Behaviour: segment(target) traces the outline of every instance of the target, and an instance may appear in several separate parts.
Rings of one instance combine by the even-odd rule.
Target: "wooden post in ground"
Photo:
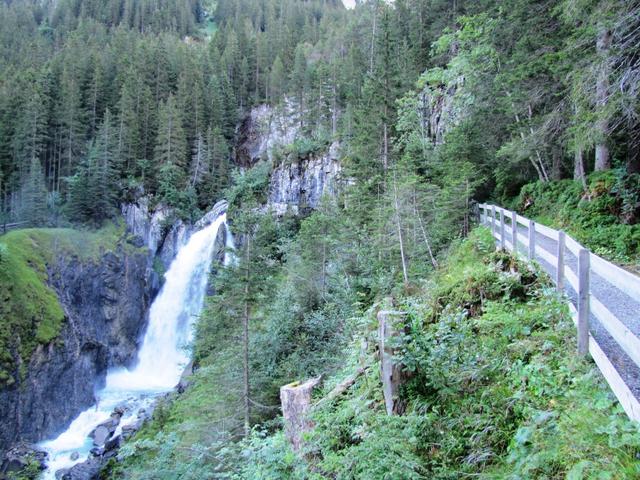
[[[528,256],[530,260],[535,260],[535,222],[529,219],[528,228],[528,243],[529,241],[528,250]]]
[[[517,234],[518,236],[517,219],[517,215],[515,211],[511,211],[512,233],[512,248],[514,255],[517,255],[518,251],[518,239]]]
[[[310,431],[313,427],[313,422],[309,419],[308,414],[311,404],[311,399],[313,390],[320,382],[320,377],[303,382],[305,383],[295,382],[281,387],[280,392],[281,405],[282,407],[285,436],[290,443],[294,451],[298,451],[301,447],[304,433]]]
[[[386,409],[388,415],[401,415],[404,411],[406,407],[406,402],[399,398],[400,388],[407,378],[408,374],[403,370],[403,366],[397,362],[396,356],[397,352],[393,345],[393,338],[401,334],[405,327],[405,323],[406,313],[394,311],[380,311],[377,316],[379,324],[379,344],[380,366],[382,381],[383,393]]]
[[[496,211],[495,206],[492,206],[492,234],[494,234],[495,236],[496,230]]]
[[[505,216],[504,209],[501,210],[500,219],[500,233],[501,249],[504,250],[506,249],[506,244],[505,223]]]
[[[561,230],[558,233],[557,257],[556,274],[556,282],[557,288],[559,292],[563,292],[564,288],[564,264],[565,242],[565,232]]]
[[[578,323],[577,327],[578,329],[578,353],[581,355],[587,355],[589,348],[589,320],[590,274],[590,252],[586,249],[580,249],[578,257]]]

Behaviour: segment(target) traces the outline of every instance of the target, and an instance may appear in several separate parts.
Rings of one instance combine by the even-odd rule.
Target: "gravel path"
[[[622,292],[591,270],[590,283],[590,292],[616,316],[631,332],[640,337],[640,303]],[[593,336],[636,398],[640,398],[640,369],[635,363],[621,348],[595,316],[590,314],[590,331]],[[557,241],[548,238],[536,231],[536,245],[555,256],[557,255]],[[577,258],[569,249],[565,247],[565,271],[570,268],[577,277]],[[555,280],[556,276],[556,266],[550,264],[536,253],[535,259],[544,270]],[[577,307],[577,294],[565,278],[565,292],[569,300]],[[518,252],[528,252],[528,247],[518,241]],[[528,237],[528,228],[518,225],[519,233]],[[506,225],[505,231],[507,239],[511,239],[511,225]],[[499,233],[499,222],[496,229]]]

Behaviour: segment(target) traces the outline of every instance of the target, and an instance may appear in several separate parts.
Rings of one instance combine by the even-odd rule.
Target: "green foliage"
[[[324,478],[361,479],[405,478],[454,479],[465,477],[484,478],[636,478],[640,473],[636,457],[640,443],[640,428],[628,420],[594,365],[566,352],[569,345],[575,345],[575,331],[565,305],[542,275],[511,256],[495,252],[490,232],[484,229],[474,231],[469,239],[452,247],[445,266],[438,270],[426,292],[401,299],[402,308],[409,313],[406,333],[397,340],[398,358],[411,374],[400,395],[409,405],[404,416],[386,416],[374,349],[349,348],[349,360],[341,373],[327,381],[324,394],[358,366],[370,367],[343,396],[313,410],[314,429],[306,436],[303,458],[294,463],[280,433],[266,437],[258,432],[247,445],[241,478]],[[366,315],[358,324],[361,334],[375,345],[374,321]]]
[[[18,378],[17,364],[20,358],[22,363],[27,362],[35,348],[40,344],[46,344],[56,339],[65,318],[62,308],[54,291],[48,286],[49,272],[48,268],[65,255],[74,255],[84,261],[98,261],[102,252],[115,248],[118,237],[123,233],[111,225],[95,233],[64,229],[30,229],[11,232],[1,237],[0,252],[0,342],[0,381],[5,385],[12,385]]]
[[[584,245],[600,255],[622,263],[637,263],[640,253],[640,224],[638,224],[638,204],[640,197],[640,188],[636,174],[630,176],[617,169],[608,172],[592,174],[589,178],[586,192],[580,182],[569,180],[543,183],[539,182],[523,186],[519,196],[514,201],[514,206],[525,215],[555,228],[562,228]]]

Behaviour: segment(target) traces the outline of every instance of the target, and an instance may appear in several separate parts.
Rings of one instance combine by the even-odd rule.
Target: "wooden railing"
[[[564,232],[556,230],[534,222],[513,212],[494,205],[480,204],[479,209],[480,222],[491,227],[492,232],[500,247],[535,261],[536,255],[555,268],[555,284],[561,292],[565,291],[565,280],[576,294],[576,304],[569,302],[572,317],[577,327],[577,344],[579,353],[591,355],[628,416],[633,420],[640,421],[640,403],[590,332],[589,319],[592,313],[620,347],[636,365],[640,368],[640,339],[631,331],[608,309],[606,299],[598,299],[591,289],[590,280],[592,272],[635,301],[640,303],[640,278],[592,253]],[[535,243],[537,234],[555,241],[555,255]],[[577,258],[577,272],[566,262],[565,253],[567,249]]]
[[[14,229],[28,226],[29,222],[27,221],[22,221],[24,222],[6,223],[0,223],[0,230],[1,234],[5,234],[6,233],[10,230]]]

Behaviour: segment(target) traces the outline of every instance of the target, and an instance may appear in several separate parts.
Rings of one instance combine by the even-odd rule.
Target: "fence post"
[[[492,206],[492,234],[496,235],[495,234],[496,230],[496,213],[495,206]]]
[[[589,315],[590,279],[590,252],[586,249],[580,249],[578,257],[578,327],[578,353],[581,355],[587,355],[589,347]]]
[[[556,272],[556,283],[558,291],[563,292],[564,288],[564,265],[565,243],[565,232],[561,230],[558,233],[557,259]]]
[[[505,224],[505,216],[504,209],[502,209],[500,215],[500,233],[501,249],[504,250],[506,249],[506,245]]]
[[[530,260],[535,260],[535,222],[529,219],[528,228],[528,240],[529,244],[528,249],[528,256]]]
[[[511,211],[512,233],[512,248],[513,252],[517,257],[518,249],[518,238],[517,215],[515,211]]]

